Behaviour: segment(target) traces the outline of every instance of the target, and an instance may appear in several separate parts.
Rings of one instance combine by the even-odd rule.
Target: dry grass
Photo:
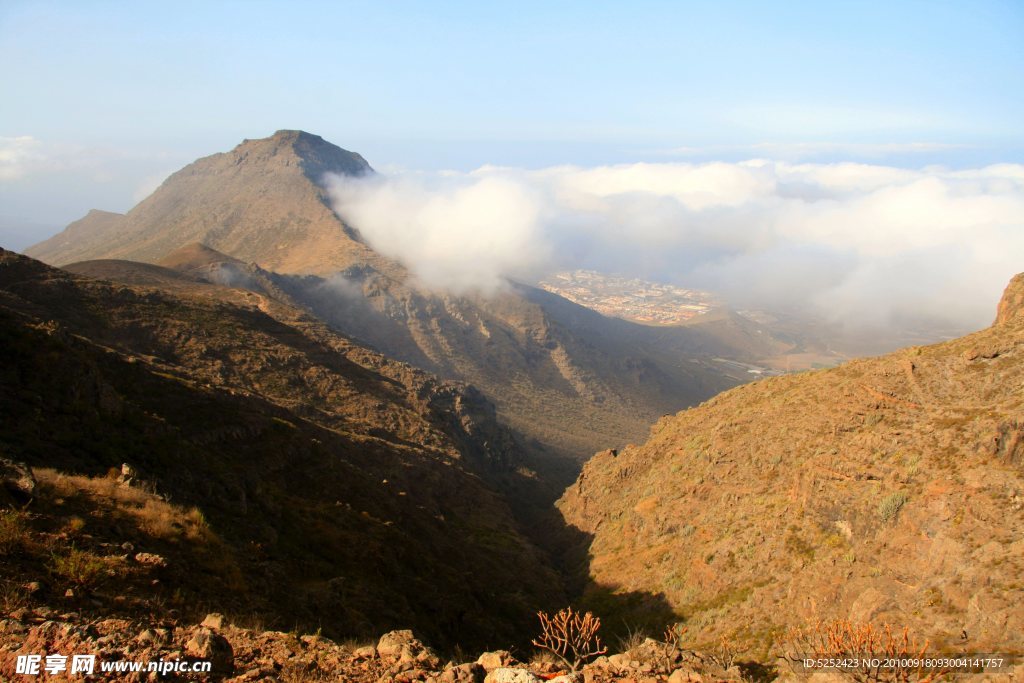
[[[29,597],[24,587],[13,581],[4,581],[0,583],[0,612],[7,614],[19,608],[24,608],[29,606]]]
[[[117,576],[120,572],[120,559],[115,557],[104,557],[89,551],[72,547],[63,553],[56,553],[51,557],[50,570],[54,575],[64,579],[79,587],[87,589],[93,588],[104,578],[108,576]]]
[[[30,531],[27,521],[27,514],[19,510],[2,510],[0,514],[0,556],[11,554],[23,547],[29,541]]]
[[[144,489],[127,486],[110,477],[90,477],[64,474],[48,468],[39,468],[34,471],[39,482],[52,488],[55,495],[70,498],[81,495],[109,502],[116,509],[131,517],[141,531],[154,538],[170,541],[182,540],[211,543],[215,541],[215,536],[209,527],[201,511],[196,508],[185,510],[161,499],[153,493]],[[75,525],[74,518],[68,524]]]

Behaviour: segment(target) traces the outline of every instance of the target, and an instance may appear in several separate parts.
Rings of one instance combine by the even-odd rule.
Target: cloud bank
[[[727,297],[735,305],[773,309],[806,310],[859,329],[925,322],[972,330],[989,324],[1001,289],[1014,273],[1024,270],[1024,166],[1005,164],[970,170],[931,168],[916,170],[857,163],[819,164],[755,160],[738,163],[646,163],[588,168],[565,166],[537,170],[485,167],[466,173],[408,173],[357,179],[334,177],[328,181],[336,212],[381,252],[403,262],[427,284],[459,292],[495,292],[506,278],[529,280],[557,270],[583,267],[709,289]]]

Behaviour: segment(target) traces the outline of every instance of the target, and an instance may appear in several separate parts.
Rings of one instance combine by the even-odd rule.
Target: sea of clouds
[[[924,322],[969,330],[990,324],[1000,292],[1012,275],[1024,269],[1024,165],[1004,164],[969,170],[909,169],[859,163],[800,163],[753,160],[736,163],[642,163],[588,168],[563,166],[534,170],[486,166],[471,172],[405,172],[359,178],[331,177],[328,182],[335,210],[376,249],[406,264],[425,284],[457,292],[497,292],[508,278],[531,281],[557,270],[587,268],[712,290],[737,306],[807,311],[863,329]]]

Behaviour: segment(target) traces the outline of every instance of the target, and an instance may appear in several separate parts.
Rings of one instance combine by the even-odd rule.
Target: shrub
[[[5,510],[0,512],[0,555],[7,555],[24,546],[29,536],[29,530],[24,512],[16,510]]]
[[[65,555],[52,555],[51,568],[52,573],[68,580],[79,587],[88,588],[94,586],[98,581],[108,570],[108,563],[105,559],[90,552],[71,547]]]
[[[627,633],[618,639],[619,652],[628,652],[641,645],[645,642],[647,635],[642,628],[636,628],[626,625]]]
[[[852,679],[861,683],[877,683],[893,681],[917,681],[921,683],[931,683],[942,677],[944,673],[912,667],[910,663],[921,660],[929,645],[927,640],[920,644],[910,636],[908,627],[898,630],[887,624],[877,627],[869,623],[855,623],[848,620],[837,620],[829,622],[818,620],[803,627],[792,629],[789,633],[784,657],[793,664],[801,664],[805,656],[817,659],[842,659],[855,661],[859,664],[843,671]],[[893,666],[873,666],[870,660],[885,661]]]
[[[601,625],[600,619],[589,612],[582,614],[568,607],[551,616],[542,611],[537,613],[542,629],[540,636],[532,641],[535,646],[550,651],[575,673],[583,663],[590,659],[606,653],[607,649],[603,647],[598,632]]]
[[[902,491],[898,491],[886,497],[879,503],[878,510],[878,514],[883,522],[887,522],[893,520],[907,501],[908,497],[906,493]]]

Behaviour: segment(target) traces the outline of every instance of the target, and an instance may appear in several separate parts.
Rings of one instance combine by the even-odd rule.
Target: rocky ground
[[[565,683],[628,681],[644,683],[742,679],[744,672],[740,667],[722,668],[722,662],[648,639],[627,652],[601,657],[575,673],[536,653],[487,652],[467,661],[444,660],[407,630],[393,631],[382,636],[376,644],[337,643],[319,636],[249,629],[232,625],[220,614],[209,614],[200,625],[181,626],[170,622],[148,623],[111,618],[86,621],[77,613],[59,613],[44,607],[29,610],[23,608],[11,611],[0,622],[0,680],[56,680],[68,677],[68,672],[30,676],[16,674],[17,655],[94,654],[99,661],[179,661],[210,660],[214,667],[209,679],[236,682],[259,681],[289,683],[316,681],[459,683],[538,683],[543,680]],[[144,673],[106,674],[106,680],[144,681],[157,680],[189,680],[187,675]]]
[[[20,609],[9,612],[0,621],[0,681],[66,679],[67,672],[29,676],[16,674],[17,655],[43,654],[95,654],[98,661],[211,661],[211,675],[139,673],[98,674],[101,680],[146,681],[213,680],[234,683],[256,681],[288,683],[323,681],[346,681],[354,683],[587,683],[676,683],[718,681],[807,680],[823,682],[863,679],[823,671],[812,675],[795,671],[783,658],[772,665],[736,663],[728,652],[698,652],[647,637],[622,653],[600,656],[575,671],[538,652],[520,654],[502,650],[483,653],[474,659],[460,655],[446,661],[407,630],[387,632],[375,643],[338,643],[320,636],[243,628],[229,623],[222,614],[208,614],[201,624],[184,626],[168,622],[148,623],[118,619],[84,620],[78,613],[57,613],[47,608]],[[869,680],[957,680],[1013,682],[1022,674],[1011,666],[998,674],[889,677],[884,675]]]

